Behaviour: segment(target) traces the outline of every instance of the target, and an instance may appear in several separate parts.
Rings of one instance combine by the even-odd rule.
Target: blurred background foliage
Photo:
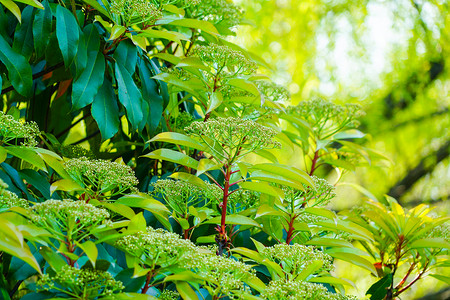
[[[368,133],[365,143],[369,148],[376,149],[390,158],[391,164],[374,164],[367,168],[357,168],[355,172],[346,174],[343,181],[360,184],[378,198],[386,193],[398,199],[403,206],[410,207],[423,202],[437,207],[437,211],[445,215],[449,213],[450,181],[450,110],[450,3],[445,0],[440,1],[400,0],[396,1],[362,0],[351,1],[345,0],[248,0],[235,1],[245,8],[249,26],[241,26],[234,38],[237,42],[264,59],[273,69],[262,70],[276,82],[288,87],[292,95],[292,104],[313,98],[320,97],[339,103],[360,103],[367,114],[362,120],[362,130]],[[341,185],[338,190],[338,198],[333,204],[337,210],[348,208],[361,202],[361,194],[349,185]],[[416,298],[439,288],[437,280],[429,279],[416,286],[405,299]],[[285,156],[285,163],[300,164],[299,155],[291,153]],[[338,272],[353,273],[353,278],[363,278],[358,270],[344,266]],[[363,292],[364,283],[357,281]],[[330,171],[329,177],[336,176]]]

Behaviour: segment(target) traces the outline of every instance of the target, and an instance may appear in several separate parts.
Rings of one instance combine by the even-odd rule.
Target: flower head
[[[206,278],[209,289],[216,297],[220,295],[229,297],[232,299],[237,299],[233,296],[238,296],[250,292],[249,287],[244,284],[245,281],[255,277],[255,271],[248,265],[234,259],[209,253],[209,254],[198,255],[188,262],[188,267],[198,274],[205,278]]]
[[[125,288],[122,282],[115,280],[109,272],[91,269],[79,269],[66,265],[53,275],[45,274],[37,282],[38,291],[48,291],[54,289],[56,283],[58,286],[58,290],[69,295],[76,295],[85,296],[81,299],[96,299],[102,296],[110,296],[115,292],[119,292]]]
[[[318,284],[300,281],[280,280],[274,280],[276,281],[271,281],[264,291],[261,295],[263,299],[272,300],[336,300],[357,299],[351,296],[350,297],[335,293],[330,293],[325,286]]]
[[[158,19],[162,17],[162,13],[158,6],[152,3],[148,0],[112,0],[111,5],[111,12],[115,14],[120,15],[124,21],[124,25],[131,25],[130,22],[134,24],[138,24],[143,23],[152,24]]]
[[[219,159],[231,159],[240,157],[252,151],[267,148],[273,148],[281,146],[279,142],[274,140],[274,136],[278,133],[274,130],[259,124],[251,120],[246,120],[232,117],[226,118],[219,117],[214,119],[209,119],[205,122],[194,122],[188,127],[184,129],[188,134],[202,138],[211,147],[211,153]],[[216,150],[219,146],[224,152]]]
[[[29,206],[28,201],[25,199],[20,198],[14,193],[8,190],[7,191],[8,185],[0,179],[0,210],[8,209],[12,207],[17,207],[28,208]]]
[[[198,4],[193,7],[195,17],[209,21],[215,24],[220,23],[225,24],[230,27],[239,24],[243,18],[244,12],[241,7],[235,5],[229,1],[225,0],[197,0]]]
[[[290,277],[295,276],[300,273],[315,261],[320,261],[324,264],[315,272],[318,273],[325,271],[330,271],[332,268],[332,257],[320,251],[311,246],[307,246],[296,244],[292,245],[282,244],[278,244],[271,247],[266,247],[261,254],[276,263],[281,265],[286,274]]]
[[[211,44],[206,46],[196,46],[192,55],[200,58],[205,65],[210,66],[214,70],[216,74],[221,74],[221,77],[233,77],[240,74],[244,74],[248,75],[254,73],[256,70],[256,63],[244,56],[240,51],[234,50],[227,46],[222,46],[215,44]]]
[[[65,164],[66,171],[81,185],[91,190],[86,191],[90,192],[96,196],[109,192],[110,196],[122,193],[138,184],[138,181],[134,174],[133,170],[129,166],[115,162],[111,162],[106,160],[91,160],[85,157],[68,160]]]
[[[80,158],[85,157],[91,159],[95,159],[95,154],[91,151],[86,149],[79,145],[59,145],[55,147],[55,151],[60,155],[64,157],[71,158]]]
[[[35,147],[38,143],[35,138],[39,135],[39,129],[36,123],[32,121],[30,122],[23,122],[16,120],[13,116],[5,114],[0,111],[0,142],[4,144],[11,144],[11,141],[15,141],[16,144],[19,139],[24,141],[20,143],[24,146],[31,147]]]
[[[154,191],[153,193],[156,197],[159,193],[171,208],[180,215],[183,216],[188,213],[188,207],[196,205],[202,201],[206,202],[212,201],[216,202],[220,200],[222,196],[222,191],[216,185],[205,182],[204,188],[188,182],[166,179],[164,180],[159,180],[153,183]]]
[[[169,290],[164,290],[158,297],[158,299],[167,300],[177,300],[179,297],[180,296],[178,292],[173,291]]]
[[[311,126],[316,134],[322,139],[330,137],[339,131],[356,128],[360,125],[358,119],[364,114],[361,110],[361,105],[353,104],[338,105],[331,102],[328,102],[322,99],[316,99],[309,101],[302,101],[295,107],[291,107],[287,112],[306,120]]]
[[[177,265],[184,266],[193,254],[197,253],[197,248],[191,241],[183,239],[178,235],[161,229],[155,229],[148,227],[146,231],[142,231],[121,237],[120,239],[116,241],[116,245],[131,254],[140,258],[142,262],[150,268],[165,267],[172,265]]]
[[[53,227],[58,224],[61,232],[66,231],[68,226],[72,226],[73,223],[77,223],[85,228],[87,228],[96,225],[109,218],[110,216],[107,210],[94,206],[83,201],[74,201],[69,199],[63,200],[55,200],[51,199],[41,203],[37,203],[33,206],[29,208],[30,218],[33,222],[42,226],[48,226]]]

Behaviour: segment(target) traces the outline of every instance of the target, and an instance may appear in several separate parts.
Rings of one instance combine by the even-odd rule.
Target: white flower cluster
[[[328,183],[327,179],[323,179],[316,176],[310,176],[314,183],[314,187],[310,187],[303,183],[303,190],[297,189],[287,186],[280,186],[284,193],[284,201],[296,207],[298,207],[305,203],[305,205],[309,203],[309,206],[318,206],[316,205],[324,206],[328,204],[336,195],[334,186]]]
[[[221,77],[233,77],[239,74],[244,74],[248,75],[256,72],[257,67],[255,62],[249,59],[240,52],[236,50],[234,50],[227,46],[222,46],[215,44],[210,44],[206,46],[197,46],[193,52],[193,56],[199,57],[202,62],[215,70],[216,74],[222,74]]]
[[[250,293],[249,287],[244,284],[244,282],[256,276],[254,271],[249,265],[230,258],[209,253],[210,254],[205,254],[195,255],[187,264],[188,267],[201,276],[207,279],[208,286],[211,287],[211,291],[215,291],[213,296],[226,296],[232,299],[238,299],[243,294]]]
[[[146,231],[142,231],[131,235],[126,235],[119,239],[116,243],[117,246],[122,248],[131,254],[137,257],[140,257],[143,263],[149,267],[154,268],[157,266],[162,267],[178,264],[182,266],[184,265],[191,255],[197,252],[197,248],[191,241],[182,239],[179,235],[160,229],[155,229],[148,227]]]
[[[35,147],[38,143],[35,138],[39,135],[39,129],[36,123],[32,121],[30,122],[23,122],[16,120],[13,116],[5,114],[0,110],[0,144],[10,144],[11,141],[15,140],[16,144],[18,139],[24,141],[20,143],[24,146],[31,147]]]
[[[69,159],[65,164],[65,169],[78,183],[83,184],[95,192],[111,192],[111,194],[118,194],[131,188],[138,184],[138,181],[134,174],[134,172],[129,166],[115,162],[100,159],[96,160],[91,160],[85,157],[80,158]]]
[[[286,273],[294,276],[300,273],[314,261],[319,261],[323,262],[322,267],[315,272],[317,273],[324,271],[328,272],[333,268],[332,261],[332,257],[318,250],[311,246],[306,246],[298,244],[291,245],[283,244],[278,244],[271,247],[266,247],[261,254],[271,260],[282,266],[283,269]]]
[[[359,118],[364,115],[360,105],[352,104],[339,105],[320,99],[316,99],[309,101],[302,101],[295,107],[291,107],[288,111],[288,113],[294,114],[307,121],[311,126],[316,134],[322,139],[327,138],[340,131],[356,128],[359,126]]]
[[[208,202],[211,201],[216,202],[220,201],[223,195],[221,189],[216,185],[205,182],[205,188],[183,181],[179,181],[168,179],[156,181],[153,185],[154,188],[153,195],[157,197],[160,193],[164,199],[171,208],[180,215],[184,216],[188,211],[188,207],[195,205],[202,201]]]
[[[190,126],[185,128],[186,133],[208,140],[215,142],[215,144],[223,149],[226,154],[225,157],[232,158],[232,156],[237,155],[236,151],[244,149],[247,153],[258,149],[269,148],[277,148],[282,147],[280,143],[273,139],[278,133],[274,130],[259,124],[251,120],[243,120],[245,119],[231,117],[225,118],[217,117],[219,118],[209,119],[205,122],[193,122]],[[216,153],[213,146],[210,144],[211,154],[216,155],[214,154],[224,155],[220,153]]]
[[[322,285],[318,284],[300,281],[278,280],[274,280],[276,281],[271,281],[265,290],[261,295],[262,299],[273,300],[348,300],[352,299],[357,300],[352,296],[346,296],[339,294],[332,293],[328,292],[326,287]]]
[[[115,292],[119,292],[125,288],[122,282],[116,281],[110,273],[104,271],[89,269],[79,269],[66,265],[58,272],[55,275],[51,276],[47,273],[40,278],[37,283],[38,291],[47,291],[55,289],[72,296],[75,294],[81,298],[79,299],[96,299],[105,296],[111,296]]]
[[[87,227],[98,224],[105,220],[107,220],[110,216],[107,210],[94,206],[83,201],[74,201],[69,199],[61,200],[55,200],[51,199],[41,203],[37,203],[33,206],[29,208],[30,218],[33,222],[43,225],[50,224],[60,224],[63,228],[73,221],[78,222],[85,227]]]
[[[0,179],[0,209],[8,209],[12,207],[17,207],[28,208],[29,206],[28,201],[25,199],[20,198],[14,193],[8,190],[7,191],[8,185]]]
[[[152,24],[158,19],[162,17],[162,13],[158,6],[152,3],[148,0],[111,0],[111,12],[115,14],[123,16],[123,18],[131,21],[135,24],[144,23],[148,23]],[[126,25],[132,25],[130,24],[123,24]]]

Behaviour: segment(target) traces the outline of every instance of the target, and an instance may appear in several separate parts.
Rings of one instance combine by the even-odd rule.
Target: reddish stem
[[[141,291],[141,294],[146,294],[146,293],[150,287],[150,281],[152,277],[152,272],[148,272],[146,277],[146,281],[144,286]]]
[[[227,164],[226,169],[225,180],[223,192],[223,198],[221,216],[221,228],[219,233],[225,236],[226,234],[226,228],[225,224],[226,218],[227,208],[227,204],[229,193],[228,193],[230,185],[229,180],[230,180],[231,172],[230,168]]]
[[[294,216],[290,215],[291,218],[288,225],[289,228],[287,234],[286,240],[286,244],[288,244],[288,245],[292,242],[294,230],[294,223],[296,218],[295,214]]]
[[[312,176],[316,168],[316,164],[318,160],[319,156],[319,152],[318,150],[314,153],[314,157],[312,161],[311,169],[309,173],[310,176]]]

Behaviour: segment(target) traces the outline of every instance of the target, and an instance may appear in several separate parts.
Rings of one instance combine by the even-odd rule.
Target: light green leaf
[[[447,284],[448,285],[450,285],[450,276],[446,276],[441,274],[430,274],[429,276],[433,277]]]
[[[314,274],[322,267],[323,263],[323,261],[319,260],[315,260],[308,262],[308,266],[301,271],[295,278],[296,281],[303,281],[307,279],[310,275]]]
[[[355,265],[363,268],[369,271],[374,275],[377,276],[377,273],[375,268],[373,264],[368,260],[358,255],[350,253],[334,252],[329,252],[328,254],[333,257],[345,261],[349,262]]]
[[[98,250],[97,247],[94,242],[93,242],[89,240],[81,244],[79,243],[76,244],[84,251],[84,252],[89,259],[91,263],[94,267],[95,269],[95,266],[98,254]]]
[[[108,40],[114,40],[118,38],[126,31],[126,27],[116,24],[112,27],[110,34],[110,36]]]
[[[315,237],[315,238],[306,242],[305,245],[323,246],[328,247],[345,247],[354,248],[353,246],[350,242],[343,240],[332,238]]]
[[[223,165],[222,163],[218,164],[213,161],[210,159],[204,158],[206,159],[201,159],[198,164],[196,176],[199,176],[207,171],[220,169]]]
[[[182,281],[177,281],[175,282],[176,288],[182,299],[191,300],[198,300],[197,294],[195,292],[189,284],[189,283]]]
[[[314,277],[309,279],[308,282],[321,283],[327,283],[333,285],[348,285],[352,286],[356,288],[355,284],[352,282],[348,280],[342,278],[338,278],[329,276],[322,276],[318,277]]]
[[[308,186],[315,188],[314,182],[311,178],[305,171],[298,169],[294,167],[281,164],[271,163],[265,163],[263,164],[258,164],[254,165],[249,169],[254,170],[259,170],[273,174],[281,176],[289,180],[296,182],[300,182],[305,184]],[[302,186],[296,188],[303,190]]]
[[[21,12],[19,7],[13,1],[9,0],[0,0],[0,3],[4,6],[10,11],[11,11],[20,23],[21,23]]]
[[[304,209],[304,213],[305,212],[319,216],[321,216],[327,218],[331,220],[337,220],[337,218],[336,214],[332,211],[328,209],[324,208],[312,207],[308,207]]]
[[[231,251],[231,252],[240,254],[241,255],[249,258],[255,261],[256,262],[261,262],[264,258],[261,254],[253,250],[251,250],[247,248],[241,247],[237,247],[239,248],[233,248]]]
[[[39,252],[44,258],[47,262],[52,268],[54,271],[59,272],[63,267],[67,265],[67,264],[62,257],[58,254],[52,251],[51,248],[47,247],[41,247]]]
[[[14,0],[17,2],[23,3],[40,9],[44,9],[44,7],[39,1],[35,0]]]
[[[46,165],[45,164],[42,158],[31,148],[22,147],[18,146],[10,146],[5,148],[6,151],[10,154],[21,159],[42,170],[47,171]]]
[[[175,42],[175,43],[180,44],[181,44],[181,40],[187,40],[185,36],[182,34],[178,32],[174,31],[168,31],[156,30],[149,28],[150,29],[143,30],[138,33],[137,36],[141,36],[149,38],[164,39]]]
[[[200,187],[205,187],[206,185],[204,181],[198,177],[194,175],[188,173],[182,172],[176,172],[169,176],[169,177],[174,179],[181,180],[191,183]]]
[[[219,35],[219,33],[215,27],[214,25],[209,22],[201,20],[195,19],[183,18],[185,19],[180,19],[169,22],[170,26],[171,25],[190,28],[199,29],[206,32],[213,34]]]
[[[198,165],[198,161],[190,157],[183,153],[169,149],[160,148],[148,154],[142,156],[142,157],[146,157],[152,159],[159,159],[179,164],[190,168],[197,169]]]
[[[240,225],[246,225],[250,226],[261,227],[259,223],[248,217],[240,215],[227,215],[226,218],[225,223],[227,224]],[[221,216],[218,216],[204,222],[206,224],[219,224],[221,221]]]
[[[148,141],[149,142],[164,142],[176,144],[188,147],[202,151],[206,150],[206,146],[186,135],[180,133],[174,132],[163,132],[158,134]]]
[[[219,107],[222,103],[223,101],[223,97],[221,92],[219,91],[217,91],[212,93],[209,100],[210,100],[208,108],[205,114],[207,114]]]
[[[448,242],[443,238],[425,238],[423,239],[419,239],[410,244],[409,246],[411,249],[424,248],[433,248],[450,249],[450,243]]]
[[[269,183],[265,182],[259,182],[247,181],[239,183],[239,184],[241,188],[254,191],[267,194],[271,196],[273,196],[279,199],[283,199],[284,197],[284,192],[279,188],[270,185]]]
[[[58,190],[69,192],[77,191],[81,191],[85,189],[78,184],[78,183],[71,179],[60,179],[62,180],[55,181],[50,187],[50,194]]]

